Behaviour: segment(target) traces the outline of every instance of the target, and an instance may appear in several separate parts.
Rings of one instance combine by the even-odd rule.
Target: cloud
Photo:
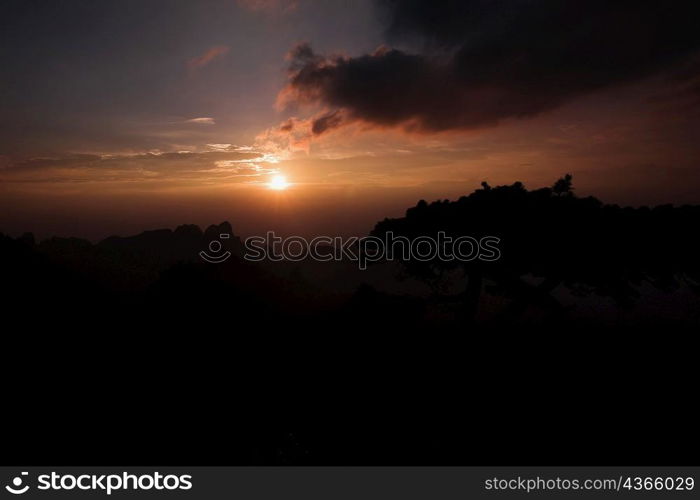
[[[183,183],[190,185],[217,183],[244,182],[252,178],[276,172],[277,159],[274,155],[244,147],[216,144],[210,150],[199,152],[182,152],[144,153],[132,155],[110,155],[76,154],[50,158],[35,158],[15,163],[0,171],[0,181],[7,183],[37,184],[70,183],[100,183],[113,182],[137,185],[155,184],[162,186]]]
[[[185,123],[190,123],[204,125],[215,125],[215,121],[214,118],[210,117],[197,117],[191,119],[185,120]]]
[[[558,0],[493,2],[482,0],[435,2],[427,0],[385,0],[381,2],[387,40],[414,49],[382,47],[371,53],[355,57],[319,55],[307,44],[298,45],[289,54],[288,83],[277,98],[283,108],[291,109],[302,105],[319,106],[328,110],[312,124],[312,133],[316,135],[353,122],[361,122],[376,127],[400,127],[411,131],[431,132],[492,126],[506,119],[531,117],[558,107],[582,95],[605,88],[641,79],[677,66],[692,57],[700,48],[700,34],[692,14],[693,1],[681,0],[676,2],[577,0],[562,2]]]
[[[214,143],[212,144],[208,144],[206,145],[209,150],[214,151],[218,151],[223,152],[232,150],[233,146],[231,144],[225,143]]]
[[[210,48],[200,55],[189,60],[187,64],[188,69],[192,70],[196,70],[206,66],[213,61],[226,55],[229,51],[229,47],[224,45],[218,45]]]
[[[337,110],[322,115],[312,120],[311,131],[313,135],[319,135],[331,129],[336,128],[342,124],[343,118],[341,111]]]
[[[340,127],[347,120],[341,109],[333,111],[323,111],[309,118],[303,119],[295,117],[290,118],[278,125],[267,129],[258,135],[255,142],[259,149],[269,151],[286,158],[296,152],[310,153],[311,143],[313,138]]]
[[[292,117],[277,126],[269,128],[257,135],[255,141],[259,148],[285,158],[298,151],[309,153],[310,149],[310,144],[312,133],[312,119],[300,119]]]

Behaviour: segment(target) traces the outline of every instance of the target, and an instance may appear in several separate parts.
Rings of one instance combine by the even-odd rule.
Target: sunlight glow
[[[286,189],[289,185],[285,176],[281,175],[274,175],[268,184],[268,188],[275,190],[282,190]]]

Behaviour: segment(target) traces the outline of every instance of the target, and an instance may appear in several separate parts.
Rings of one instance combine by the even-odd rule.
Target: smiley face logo
[[[29,484],[22,487],[23,481],[22,476],[27,476],[29,472],[21,472],[21,476],[14,477],[12,481],[12,485],[6,485],[5,487],[7,491],[13,494],[18,495],[25,493],[29,488]]]
[[[212,263],[221,263],[227,260],[231,256],[231,252],[227,250],[222,252],[223,248],[221,241],[217,240],[212,240],[209,244],[209,253],[206,251],[201,251],[199,254],[201,258],[207,262]],[[229,239],[231,234],[223,233],[218,236],[222,239]]]

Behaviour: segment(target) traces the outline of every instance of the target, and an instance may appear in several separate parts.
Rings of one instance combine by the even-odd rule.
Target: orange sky
[[[54,31],[4,55],[11,77],[3,82],[7,103],[0,120],[0,231],[12,234],[32,231],[43,237],[56,234],[96,238],[188,223],[206,225],[228,219],[243,236],[273,229],[288,234],[364,234],[381,218],[398,215],[421,199],[455,198],[476,189],[483,180],[493,185],[521,181],[532,188],[548,185],[565,173],[573,173],[576,192],[619,204],[700,203],[697,134],[700,118],[695,79],[683,80],[666,73],[583,94],[558,106],[523,117],[511,117],[469,129],[407,130],[407,124],[378,124],[355,118],[316,136],[311,133],[312,117],[346,118],[346,112],[306,98],[280,108],[280,94],[290,96],[283,54],[303,37],[328,53],[385,54],[387,49],[374,50],[382,43],[382,30],[371,15],[371,0],[363,0],[352,8],[340,1],[314,6],[304,2],[261,2],[217,3],[220,16],[198,17],[200,11],[192,4],[153,25],[133,27],[132,37],[112,38],[63,30],[77,18],[56,19],[54,12],[26,11],[27,23],[43,23]],[[132,21],[116,9],[109,18],[99,9],[74,13],[115,29]],[[284,175],[291,186],[283,191],[270,190],[267,184],[273,175]],[[31,56],[53,54],[46,66],[26,65]],[[83,36],[92,37],[97,46],[87,45]]]

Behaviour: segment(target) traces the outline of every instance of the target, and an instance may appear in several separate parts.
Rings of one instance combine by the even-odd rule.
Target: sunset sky
[[[497,184],[521,181],[531,188],[549,185],[565,172],[573,173],[576,192],[619,204],[700,203],[700,34],[689,2],[511,0],[450,2],[353,0],[162,0],[66,1],[4,0],[0,5],[0,232],[97,238],[186,223],[204,225],[229,220],[239,235],[261,234],[270,229],[294,234],[366,234],[378,219],[399,215],[419,199],[455,198],[475,190],[481,181]]]

